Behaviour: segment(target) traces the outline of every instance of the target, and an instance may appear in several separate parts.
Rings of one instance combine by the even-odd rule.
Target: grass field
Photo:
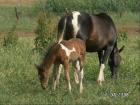
[[[99,71],[97,55],[96,53],[87,53],[84,68],[84,82],[83,80],[84,89],[83,94],[79,94],[79,86],[75,84],[73,74],[73,69],[71,66],[71,75],[72,93],[70,94],[67,87],[63,71],[60,81],[60,86],[54,92],[52,89],[52,84],[50,80],[48,90],[43,90],[40,85],[38,78],[37,71],[34,65],[40,63],[42,56],[36,53],[33,53],[34,43],[34,31],[37,25],[37,13],[33,10],[33,6],[34,0],[28,0],[31,2],[27,2],[23,0],[20,1],[24,3],[20,9],[21,15],[16,31],[19,36],[30,36],[28,37],[19,37],[19,39],[16,46],[6,48],[0,43],[0,104],[53,104],[67,104],[71,105],[76,104],[83,105],[87,104],[94,105],[92,104],[109,105],[129,105],[140,104],[140,85],[136,83],[140,82],[140,74],[139,70],[140,66],[139,67],[140,59],[140,38],[139,34],[140,30],[139,28],[140,22],[139,14],[135,12],[127,12],[123,13],[122,18],[116,13],[109,12],[109,14],[113,19],[117,27],[118,31],[123,31],[127,33],[128,39],[119,41],[119,47],[125,44],[125,49],[121,54],[122,58],[122,62],[119,71],[119,76],[117,80],[112,80],[110,77],[110,72],[108,66],[106,66],[105,71],[105,81],[102,87],[97,84],[97,79]],[[14,10],[14,6],[17,4],[17,0],[4,0],[0,0],[0,37],[9,31],[15,23],[16,21]],[[55,20],[54,17],[49,17]],[[0,42],[3,40],[0,38]]]

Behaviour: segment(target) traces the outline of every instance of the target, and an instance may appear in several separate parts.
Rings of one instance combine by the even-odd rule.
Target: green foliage
[[[55,40],[55,36],[57,36],[53,34],[57,32],[53,32],[56,30],[56,25],[55,27],[56,23],[55,25],[54,19],[50,18],[47,17],[49,17],[49,13],[47,16],[46,12],[40,12],[39,14],[38,21],[38,25],[35,31],[35,35],[36,34],[34,45],[35,43],[35,50],[40,53],[43,53],[46,49],[50,43],[51,43]],[[54,23],[52,23],[53,21]]]
[[[12,47],[16,45],[18,40],[18,37],[16,33],[16,30],[18,22],[16,22],[8,33],[4,36],[3,45],[3,46],[8,47]]]
[[[51,11],[58,13],[66,12],[65,11],[66,8],[71,11],[76,10],[92,12],[117,12],[121,14],[123,13],[121,12],[130,11],[140,11],[140,6],[139,8],[140,1],[138,0],[85,0],[87,1],[83,0],[47,0],[46,6],[46,10]]]

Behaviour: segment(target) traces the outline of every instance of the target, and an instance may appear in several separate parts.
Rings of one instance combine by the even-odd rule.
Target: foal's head
[[[41,64],[42,65],[36,65],[36,66],[38,73],[39,78],[41,83],[42,88],[45,89],[47,88],[49,79],[49,72],[51,68],[52,64],[53,65],[55,57],[55,55],[56,51],[55,53],[57,46],[56,42],[54,45],[53,43],[53,45],[49,47],[43,60]]]
[[[39,79],[41,83],[42,88],[45,89],[47,88],[48,84],[49,77],[48,76],[48,70],[44,70],[46,69],[41,65],[36,65],[36,66],[38,73]]]

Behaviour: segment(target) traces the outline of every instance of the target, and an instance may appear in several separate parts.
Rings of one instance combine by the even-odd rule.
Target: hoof
[[[103,80],[99,80],[97,81],[100,86],[102,86],[102,83],[105,81]]]

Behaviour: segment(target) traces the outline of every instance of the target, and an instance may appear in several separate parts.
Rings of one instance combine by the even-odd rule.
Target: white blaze
[[[101,85],[102,85],[101,82],[104,81],[104,71],[105,65],[103,64],[101,64],[100,68],[99,77],[98,75],[98,80],[100,84]]]
[[[79,28],[78,21],[78,17],[80,14],[81,13],[77,11],[73,11],[75,12],[72,12],[73,16],[72,23],[74,30],[74,34],[76,38],[77,31],[78,33],[80,26]]]
[[[76,51],[75,48],[73,48],[71,49],[73,50],[69,49],[61,43],[60,45],[61,47],[65,52],[68,57],[69,57],[72,52]]]

